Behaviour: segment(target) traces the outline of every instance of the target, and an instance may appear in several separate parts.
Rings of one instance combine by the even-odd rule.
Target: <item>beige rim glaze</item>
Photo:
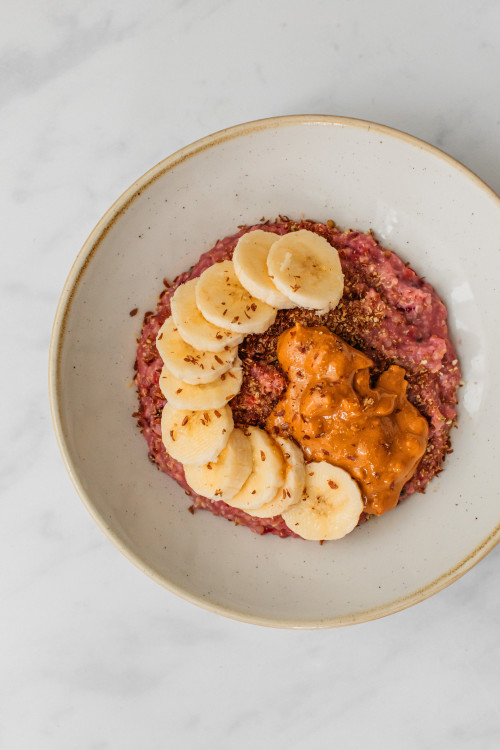
[[[426,586],[407,596],[396,599],[388,604],[350,615],[317,620],[277,620],[252,616],[239,611],[211,604],[172,584],[130,551],[97,511],[91,499],[82,486],[69,453],[62,427],[59,400],[61,354],[65,334],[67,318],[75,291],[105,236],[116,221],[142,191],[165,173],[184,161],[219,144],[257,131],[304,124],[343,128],[348,127],[374,131],[403,141],[444,161],[458,170],[497,203],[500,211],[500,197],[481,179],[461,163],[439,149],[415,137],[390,127],[354,118],[324,115],[291,115],[248,122],[225,129],[203,138],[181,149],[157,164],[130,186],[114,203],[96,225],[81,249],[66,280],[57,308],[52,333],[49,354],[49,393],[52,418],[58,444],[68,473],[87,510],[101,529],[125,557],[160,585],[184,599],[205,609],[232,619],[268,627],[306,629],[329,628],[357,624],[384,617],[410,607],[439,592],[461,577],[489,553],[500,542],[500,525],[459,563]]]

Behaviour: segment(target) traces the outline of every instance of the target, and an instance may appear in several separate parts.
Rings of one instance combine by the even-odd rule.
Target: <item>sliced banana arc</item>
[[[227,346],[237,346],[243,341],[244,335],[222,328],[213,325],[205,319],[199,310],[196,303],[196,287],[198,283],[198,277],[178,286],[171,300],[171,313],[182,339],[194,348],[202,351],[221,352]]]
[[[290,529],[306,540],[334,540],[342,538],[356,527],[364,507],[359,487],[347,472],[326,462],[314,462],[306,465],[306,491],[304,497],[298,503],[282,513],[283,520]]]
[[[256,229],[243,235],[238,241],[233,254],[234,271],[240,283],[251,295],[273,307],[280,309],[292,308],[295,304],[278,290],[269,276],[267,265],[267,259],[270,248],[281,236],[274,233]]]
[[[212,500],[229,500],[240,490],[252,471],[252,449],[250,439],[241,429],[235,428],[231,433],[228,443],[219,455],[216,461],[209,462],[202,466],[184,466],[186,480],[190,487],[197,493]]]
[[[251,295],[240,283],[235,273],[233,263],[230,259],[219,263],[216,263],[204,271],[200,277],[196,286],[196,303],[203,317],[215,326],[224,327],[232,331],[245,334],[254,333],[262,333],[274,322],[277,310]]]
[[[159,330],[156,340],[156,347],[165,365],[176,377],[185,382],[193,385],[210,382],[218,378],[232,367],[237,355],[237,347],[229,347],[218,353],[197,350],[183,340],[173,320],[170,316]]]
[[[175,409],[203,410],[208,409],[215,409],[225,405],[238,393],[241,387],[243,375],[241,361],[237,358],[234,366],[215,380],[205,384],[191,385],[179,379],[164,365],[159,380],[159,387],[167,400]]]
[[[234,507],[245,510],[256,508],[261,506],[274,498],[279,488],[283,486],[285,478],[285,464],[281,450],[267,432],[256,427],[248,427],[245,431],[250,440],[252,452],[252,470],[248,478],[238,493],[228,500],[228,504]]]
[[[276,287],[296,305],[308,309],[313,309],[323,313],[337,306],[343,293],[344,278],[337,250],[330,245],[327,240],[313,232],[306,230],[300,230],[282,236],[270,248],[267,260],[268,272]]]
[[[253,230],[240,237],[232,259],[213,264],[197,279],[192,279],[178,287],[171,300],[172,315],[160,329],[156,341],[158,351],[164,363],[159,385],[166,400],[161,419],[162,440],[168,453],[183,465],[187,482],[195,492],[214,501],[221,500],[255,517],[268,518],[281,515],[290,529],[306,540],[340,539],[354,529],[363,510],[363,503],[358,485],[345,471],[326,462],[305,464],[302,451],[293,441],[282,438],[273,439],[266,431],[255,427],[235,429],[231,410],[227,403],[240,391],[243,374],[237,348],[247,334],[265,332],[274,322],[278,310],[298,306],[324,313],[337,305],[343,293],[344,280],[338,253],[323,237],[305,229],[282,236],[260,230]]]
[[[215,460],[226,446],[234,427],[231,409],[227,405],[215,410],[196,411],[176,409],[167,402],[163,408],[161,422],[162,440],[168,453],[176,460],[186,465],[202,465]]]
[[[285,462],[286,467],[284,484],[279,489],[274,498],[269,502],[256,509],[247,509],[246,511],[249,515],[261,518],[271,518],[281,514],[286,510],[300,501],[305,490],[306,472],[304,458],[302,451],[293,441],[286,439],[277,437],[275,439],[281,449]]]

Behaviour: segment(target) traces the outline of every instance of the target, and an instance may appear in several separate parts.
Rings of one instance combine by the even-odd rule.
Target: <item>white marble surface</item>
[[[5,0],[0,11],[1,120],[0,127],[2,234],[0,297],[4,361],[1,373],[4,395],[0,460],[1,522],[0,748],[88,750],[174,747],[275,748],[343,747],[470,750],[500,747],[500,547],[454,585],[424,603],[386,619],[345,629],[312,632],[269,630],[226,620],[190,605],[152,583],[114,549],[87,514],[65,472],[52,431],[46,385],[47,351],[58,296],[75,255],[98,218],[133,180],[166,155],[197,138],[237,122],[279,114],[326,113],[366,118],[403,129],[447,150],[500,192],[500,5],[496,0],[456,1],[341,0],[333,1],[109,0]],[[17,398],[5,395],[12,390],[12,362]]]

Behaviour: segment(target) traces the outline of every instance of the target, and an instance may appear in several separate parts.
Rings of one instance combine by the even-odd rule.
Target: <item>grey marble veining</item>
[[[184,602],[151,582],[112,547],[83,508],[60,459],[50,420],[46,370],[51,327],[61,288],[79,248],[101,215],[131,182],[163,157],[195,139],[235,123],[280,114],[319,112],[365,118],[403,129],[448,151],[500,192],[500,5],[494,0],[475,3],[379,0],[289,2],[190,0],[171,2],[29,0],[5,3],[0,11],[0,195],[2,234],[0,301],[4,361],[0,376],[4,395],[0,460],[0,575],[2,599],[0,662],[0,748],[19,749],[126,750],[139,747],[302,748],[338,745],[344,748],[494,750],[500,742],[500,597],[498,548],[456,584],[420,605],[385,619],[346,629],[312,632],[268,630],[220,618]],[[17,397],[12,398],[13,366]]]

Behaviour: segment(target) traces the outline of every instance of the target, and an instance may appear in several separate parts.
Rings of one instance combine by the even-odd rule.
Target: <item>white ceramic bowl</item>
[[[50,358],[50,384],[53,419],[64,461],[80,496],[97,523],[120,550],[154,580],[188,600],[225,615],[254,623],[284,627],[323,627],[356,623],[387,615],[424,599],[457,579],[490,551],[500,538],[500,506],[496,469],[500,462],[496,431],[500,416],[497,394],[499,307],[496,295],[500,270],[500,199],[476,176],[444,153],[413,137],[373,123],[331,116],[294,116],[264,120],[233,127],[200,140],[164,160],[133,184],[101,219],[77,257],[63,291],[55,321]],[[415,495],[385,516],[367,523],[342,540],[323,544],[258,535],[203,511],[191,516],[184,492],[148,461],[145,441],[135,426],[136,393],[131,384],[136,340],[144,312],[154,307],[165,276],[172,279],[191,264],[219,238],[235,232],[237,226],[280,214],[324,220],[332,218],[343,228],[368,229],[430,281],[448,304],[451,332],[459,351],[465,384],[460,393],[459,422],[444,472],[432,481],[425,495]],[[130,318],[129,311],[137,305],[140,314]]]

